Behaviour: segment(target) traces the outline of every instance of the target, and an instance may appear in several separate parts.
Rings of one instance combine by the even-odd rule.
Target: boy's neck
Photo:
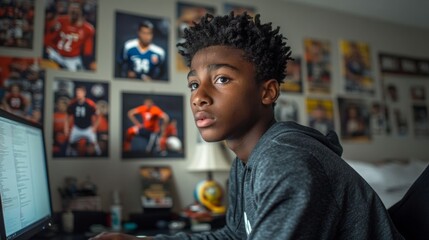
[[[227,146],[236,154],[237,158],[241,160],[242,162],[247,163],[248,159],[254,148],[259,141],[262,135],[277,121],[273,118],[268,121],[261,122],[253,127],[252,130],[242,137],[237,139],[230,139],[226,140]]]

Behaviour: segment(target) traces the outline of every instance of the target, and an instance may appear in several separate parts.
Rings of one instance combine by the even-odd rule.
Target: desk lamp
[[[188,168],[189,171],[198,172],[207,172],[207,179],[200,182],[197,185],[194,192],[195,199],[202,205],[215,214],[223,214],[225,211],[225,206],[222,205],[223,190],[220,184],[213,180],[213,176],[212,172],[217,171],[227,171],[230,169],[230,165],[227,161],[224,153],[219,142],[210,143],[202,140],[197,143],[196,150],[193,160]]]

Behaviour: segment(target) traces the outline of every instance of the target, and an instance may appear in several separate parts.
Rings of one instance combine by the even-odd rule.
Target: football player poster
[[[45,22],[43,58],[52,63],[53,67],[73,71],[89,70],[93,71],[96,70],[96,58],[95,46],[97,11],[97,0],[46,0],[45,13]]]
[[[216,12],[214,6],[209,6],[197,4],[178,2],[177,5],[177,15],[176,13],[177,18],[176,23],[177,21],[177,42],[183,42],[183,36],[185,29],[194,25],[194,22],[198,23],[202,16],[208,13],[215,15]],[[182,56],[176,51],[175,55],[176,61],[176,71],[186,72],[189,70]]]
[[[366,141],[370,140],[370,128],[369,124],[370,110],[367,102],[363,99],[355,99],[339,97],[338,100],[338,107],[340,115],[341,133],[341,137],[343,140],[358,141]]]
[[[184,106],[183,96],[177,95],[163,95],[136,93],[122,93],[122,158],[184,158],[184,121],[183,114]]]
[[[169,74],[168,73],[169,52],[168,48],[169,38],[169,20],[166,18],[159,18],[137,15],[121,12],[116,12],[115,49],[115,77],[133,79],[141,81],[168,81]]]
[[[283,82],[280,86],[281,91],[293,93],[302,93],[303,91],[303,87],[301,69],[301,58],[299,57],[294,57],[294,60],[289,60],[287,64],[287,70],[286,77]]]
[[[40,59],[7,57],[0,57],[0,108],[17,115],[38,123],[43,123],[44,109],[44,96],[45,72],[40,64]]]
[[[308,117],[308,126],[309,126],[319,131],[325,135],[331,130],[335,131],[334,122],[334,112],[333,101],[329,99],[324,99],[306,98],[306,105]]]
[[[0,47],[7,47],[24,48],[31,49],[33,45],[34,27],[34,19],[35,13],[34,4],[35,0],[28,0],[24,1],[20,0],[11,0],[7,1],[2,1],[0,4]]]
[[[58,158],[63,157],[75,158],[80,157],[107,157],[109,152],[108,150],[109,142],[109,87],[107,83],[95,81],[90,82],[70,79],[56,78],[53,84],[54,99],[53,124],[53,156]]]
[[[341,65],[342,74],[345,84],[345,91],[352,93],[362,93],[373,94],[375,91],[375,85],[371,65],[371,56],[369,46],[367,43],[342,40],[340,42],[340,49],[342,61],[342,67]]]
[[[331,81],[332,83],[331,74],[331,49],[329,41],[324,41],[313,39],[304,39],[305,53],[305,58],[307,69],[307,88],[309,93],[315,93],[330,94],[331,90]]]

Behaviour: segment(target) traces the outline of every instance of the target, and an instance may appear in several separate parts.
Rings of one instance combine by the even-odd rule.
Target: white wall
[[[54,77],[64,77],[80,79],[106,81],[110,82],[110,157],[104,160],[84,159],[49,159],[49,167],[54,210],[60,210],[60,199],[56,189],[62,185],[64,176],[74,176],[83,181],[88,175],[98,186],[102,199],[103,208],[107,210],[111,202],[111,192],[116,189],[120,190],[125,213],[141,211],[139,199],[140,191],[139,166],[143,164],[167,164],[173,167],[177,196],[176,209],[180,209],[193,201],[192,193],[196,182],[204,178],[205,174],[189,173],[186,168],[193,156],[195,141],[197,134],[188,105],[189,92],[186,86],[186,74],[175,72],[175,57],[170,57],[170,83],[147,83],[113,80],[114,14],[116,10],[123,10],[138,14],[147,14],[151,16],[169,17],[171,25],[170,34],[170,55],[174,56],[176,32],[175,25],[176,1],[142,0],[99,0],[99,9],[97,35],[97,62],[98,68],[96,72],[77,73],[51,70],[47,71],[46,88],[45,123],[48,153],[51,152],[52,137],[51,120],[53,107],[52,84]],[[303,55],[303,38],[308,37],[330,40],[332,48],[334,96],[344,94],[340,76],[338,41],[342,39],[363,41],[369,43],[372,53],[373,67],[377,83],[381,78],[375,70],[378,69],[377,53],[381,51],[418,57],[429,57],[429,31],[406,27],[315,8],[273,0],[257,1],[236,0],[232,2],[255,6],[261,14],[263,22],[271,21],[276,25],[281,26],[281,30],[287,37],[295,55]],[[185,98],[186,159],[167,160],[121,160],[120,153],[121,138],[120,113],[120,92],[125,91],[135,91],[136,89],[142,92],[183,94]],[[410,157],[429,159],[428,140],[403,139],[380,137],[368,143],[344,143],[344,156],[349,159],[374,161],[389,157]],[[37,9],[35,47],[33,51],[2,50],[2,55],[25,56],[40,57],[43,29],[43,1],[37,1]],[[218,13],[223,13],[223,1],[200,0],[196,2],[217,7]],[[290,98],[295,98],[300,102],[302,123],[306,122],[304,103],[304,96],[291,94]],[[216,173],[215,178],[224,184],[228,173]],[[379,84],[377,85],[377,92],[373,99],[381,99]]]

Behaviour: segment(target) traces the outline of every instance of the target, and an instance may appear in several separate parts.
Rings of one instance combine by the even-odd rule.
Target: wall
[[[174,52],[176,1],[165,1],[151,0],[140,1],[134,0],[99,0],[97,43],[97,54],[98,68],[95,73],[83,72],[79,73],[49,70],[47,73],[45,117],[45,124],[47,140],[47,152],[51,152],[52,123],[51,119],[53,106],[52,83],[54,77],[60,77],[106,81],[110,81],[110,127],[110,157],[106,159],[81,159],[77,160],[65,159],[58,160],[49,158],[49,167],[54,210],[61,210],[60,199],[56,189],[62,185],[65,176],[74,176],[83,180],[88,176],[98,185],[104,210],[108,208],[111,203],[112,190],[120,190],[125,213],[141,211],[139,196],[140,192],[139,166],[143,164],[167,164],[173,167],[176,190],[178,195],[175,208],[180,209],[193,201],[192,190],[197,182],[206,176],[201,173],[189,173],[187,168],[193,156],[195,141],[197,134],[188,105],[189,92],[186,85],[186,75],[175,71],[175,57],[170,57],[170,83],[143,83],[135,81],[122,81],[113,79],[113,56],[115,11],[120,10],[152,16],[169,17],[171,25],[170,34],[170,54]],[[332,46],[333,82],[335,96],[344,94],[340,76],[338,40],[343,39],[365,41],[371,46],[373,69],[378,69],[377,55],[379,51],[427,58],[429,54],[429,31],[415,28],[391,24],[316,8],[274,0],[260,1],[235,0],[234,2],[256,7],[261,14],[263,22],[269,21],[281,26],[281,31],[286,35],[295,55],[303,55],[303,39],[307,37],[330,40]],[[120,95],[122,91],[134,91],[134,89],[145,93],[171,93],[184,95],[185,99],[186,159],[140,161],[138,160],[122,161],[120,155],[121,137],[121,124],[118,114],[121,110]],[[380,137],[368,143],[344,143],[344,158],[368,161],[374,161],[390,157],[410,157],[429,159],[428,140],[416,140],[412,138],[403,139]],[[37,57],[41,52],[41,46],[43,30],[43,18],[36,16],[35,48],[31,51],[2,50],[2,55],[31,56]],[[290,97],[300,101],[302,123],[306,123],[304,96],[290,94]],[[195,1],[196,2],[215,6],[218,12],[223,13],[223,1]],[[215,178],[223,183],[227,180],[227,173],[215,173]],[[37,1],[37,16],[43,15],[43,1]],[[375,99],[381,99],[380,87],[378,83]],[[376,81],[380,81],[380,76],[375,72]]]

